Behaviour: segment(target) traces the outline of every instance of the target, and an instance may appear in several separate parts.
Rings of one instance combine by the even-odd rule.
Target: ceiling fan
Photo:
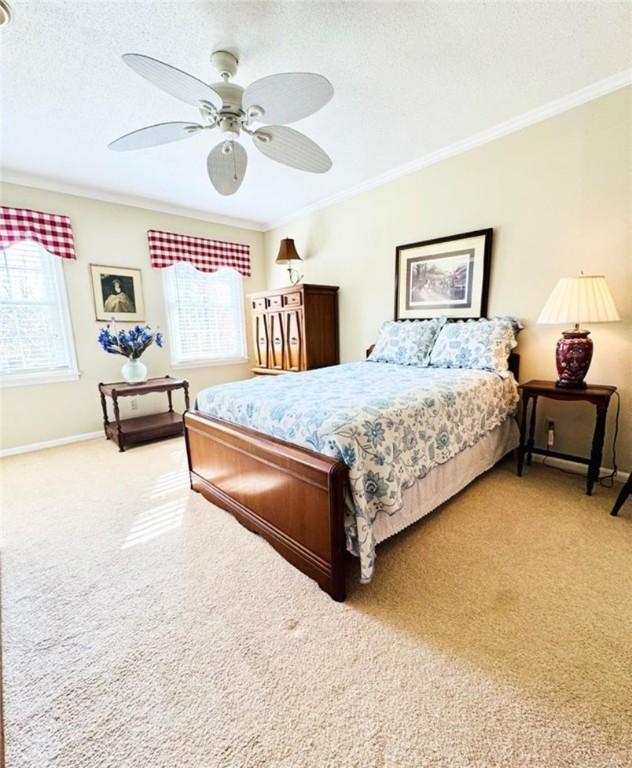
[[[310,73],[286,73],[267,76],[256,81],[245,89],[229,80],[237,73],[238,60],[229,51],[216,51],[211,56],[211,61],[218,71],[222,81],[210,85],[170,65],[151,57],[135,53],[124,54],[123,59],[134,71],[171,95],[198,108],[202,118],[202,123],[182,122],[165,122],[135,130],[111,142],[109,148],[116,151],[141,149],[184,139],[205,130],[219,129],[222,139],[210,152],[207,159],[207,170],[212,185],[221,195],[232,195],[238,190],[245,176],[248,158],[240,139],[242,133],[249,135],[260,152],[272,160],[303,171],[323,173],[331,169],[332,161],[321,147],[302,133],[285,125],[311,115],[330,101],[334,92],[331,83],[322,75]],[[259,128],[254,123],[266,123]]]

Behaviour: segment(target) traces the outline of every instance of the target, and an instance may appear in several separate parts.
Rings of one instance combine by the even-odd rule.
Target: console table
[[[554,381],[533,380],[520,386],[523,398],[520,443],[518,451],[517,473],[521,477],[526,456],[526,464],[531,465],[532,453],[581,463],[588,466],[586,495],[591,495],[595,483],[599,478],[605,432],[606,416],[611,397],[616,390],[615,386],[599,385],[589,385],[584,388],[569,388],[557,387]],[[540,397],[548,398],[566,402],[585,401],[593,405],[597,411],[590,458],[580,457],[555,451],[537,448],[534,443],[537,402]],[[527,435],[527,413],[530,400],[532,401],[529,430]]]
[[[118,445],[119,451],[123,452],[129,443],[138,443],[183,433],[183,416],[173,410],[172,392],[181,388],[184,392],[185,408],[189,409],[188,381],[165,376],[160,378],[153,378],[141,383],[131,384],[125,382],[103,383],[98,384],[103,414],[103,425],[106,438],[111,439]],[[168,403],[168,411],[125,419],[120,418],[118,398],[137,396],[166,391]],[[114,412],[114,421],[109,421],[107,407],[107,397],[111,398]]]

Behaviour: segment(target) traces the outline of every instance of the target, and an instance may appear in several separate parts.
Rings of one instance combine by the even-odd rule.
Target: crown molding
[[[3,167],[0,171],[0,178],[2,182],[40,189],[92,199],[104,202],[146,209],[157,212],[186,217],[222,225],[246,229],[260,232],[265,230],[263,222],[221,215],[206,211],[176,206],[154,199],[135,196],[77,185],[24,173]]]
[[[266,232],[385,184],[389,182],[503,137],[550,118],[627,86],[632,85],[632,67],[555,100],[477,133],[467,138],[441,148],[410,162],[362,182],[346,190],[324,198],[299,210],[278,219],[267,222],[262,228]]]
[[[175,206],[153,199],[82,186],[36,176],[9,169],[1,169],[0,174],[1,181],[118,204],[147,209],[162,213],[188,217],[212,223],[262,232],[270,231],[293,221],[420,170],[543,121],[632,84],[632,67],[489,128],[362,182],[347,189],[324,198],[284,216],[267,222],[225,216],[206,211]]]

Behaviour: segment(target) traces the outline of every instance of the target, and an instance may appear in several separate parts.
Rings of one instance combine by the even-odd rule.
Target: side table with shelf
[[[189,409],[188,381],[165,376],[158,378],[153,378],[141,383],[131,384],[125,382],[99,383],[99,389],[103,414],[103,425],[106,438],[114,441],[118,445],[120,453],[124,451],[128,444],[138,443],[183,433],[183,416],[173,409],[172,392],[181,388],[184,392],[185,409]],[[118,398],[124,397],[138,396],[166,391],[168,402],[168,411],[125,419],[121,419]],[[114,412],[114,421],[109,421],[106,397],[111,398]]]
[[[599,477],[605,433],[606,417],[610,399],[616,390],[616,386],[602,385],[589,385],[584,388],[557,387],[554,381],[533,380],[519,386],[523,397],[520,436],[520,444],[518,450],[517,475],[522,476],[524,464],[530,465],[533,454],[568,460],[588,465],[586,493],[592,495],[593,488]],[[591,450],[590,458],[580,457],[547,449],[537,448],[535,444],[535,430],[537,402],[540,397],[548,398],[566,402],[584,401],[593,405],[596,410],[596,418]],[[528,433],[527,432],[527,416],[531,400],[531,409]]]

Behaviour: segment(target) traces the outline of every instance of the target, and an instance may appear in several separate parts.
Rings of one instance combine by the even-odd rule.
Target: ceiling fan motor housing
[[[242,98],[244,91],[242,87],[236,84],[224,82],[220,82],[212,84],[212,88],[218,93],[222,100],[223,104],[219,114],[230,114],[238,117],[244,114],[242,107]]]

